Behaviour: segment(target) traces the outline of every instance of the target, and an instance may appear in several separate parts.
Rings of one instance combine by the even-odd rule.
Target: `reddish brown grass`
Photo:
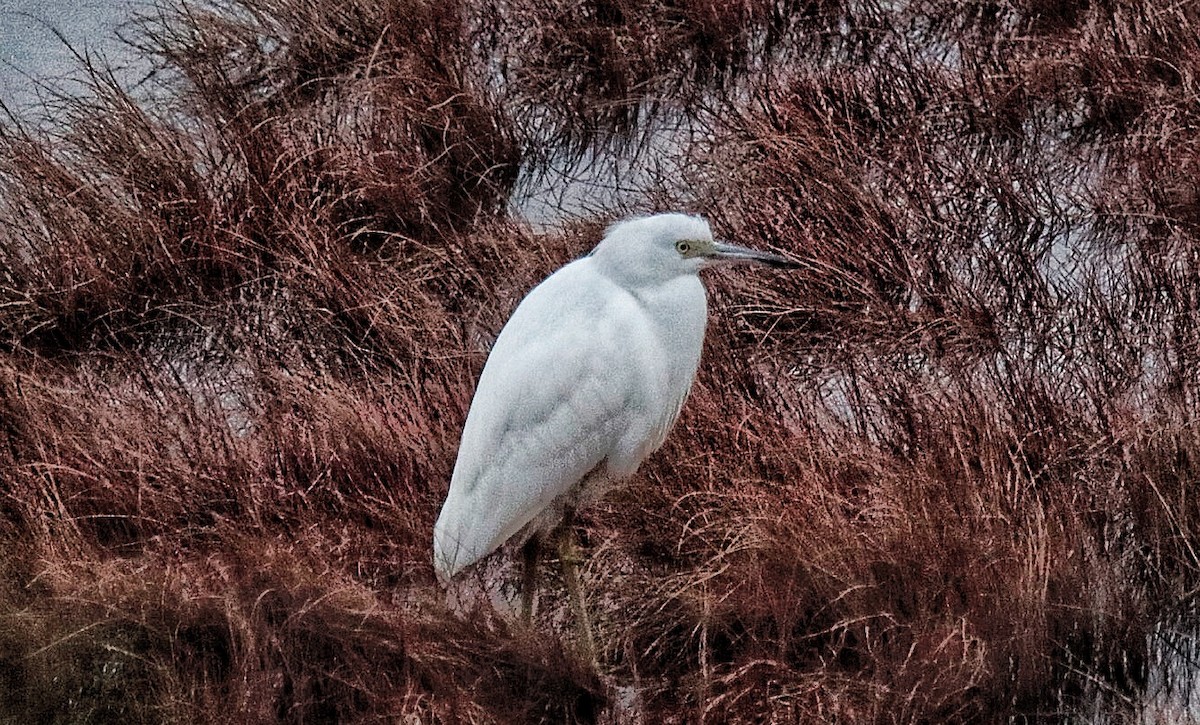
[[[0,492],[0,719],[22,722],[369,722],[594,722],[641,716],[645,722],[1041,722],[1101,712],[1115,722],[1153,715],[1154,688],[1193,698],[1195,592],[1200,589],[1198,221],[1197,12],[1087,3],[863,3],[458,3],[244,1],[160,9],[138,23],[137,48],[157,60],[162,87],[136,97],[101,67],[80,68],[91,93],[57,98],[54,124],[11,118],[0,126]],[[608,219],[571,220],[545,235],[508,218],[518,171],[550,179],[582,156],[637,152],[643,130],[664,114],[702,131],[673,151],[681,175],[636,180],[663,208],[698,208],[735,241],[780,250],[804,264],[800,272],[721,272],[711,279],[712,318],[702,371],[676,430],[628,487],[583,516],[587,583],[601,648],[599,673],[575,655],[563,592],[551,582],[534,632],[486,605],[450,610],[429,567],[431,526],[446,489],[463,418],[489,343],[521,296],[552,269],[591,247]]]

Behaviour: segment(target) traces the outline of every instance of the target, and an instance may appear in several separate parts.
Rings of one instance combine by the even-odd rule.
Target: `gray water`
[[[51,0],[4,0],[0,5],[0,100],[14,109],[27,108],[39,99],[39,88],[48,83],[62,83],[77,73],[79,62],[74,52],[119,66],[127,65],[132,58],[118,39],[117,30],[135,8],[149,7],[149,0],[84,0],[68,3]]]

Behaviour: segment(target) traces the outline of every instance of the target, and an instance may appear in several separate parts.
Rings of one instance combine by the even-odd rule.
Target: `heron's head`
[[[708,223],[701,217],[677,213],[669,213],[634,218],[619,222],[609,227],[603,239],[591,254],[609,273],[624,282],[636,284],[658,283],[683,274],[694,274],[704,267],[732,263],[755,263],[781,267],[795,267],[795,263],[775,254],[715,241]]]

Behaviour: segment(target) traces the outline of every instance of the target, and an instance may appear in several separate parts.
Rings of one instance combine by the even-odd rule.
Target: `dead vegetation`
[[[1195,701],[1195,593],[1200,587],[1198,457],[1200,70],[1197,9],[1080,3],[457,3],[242,0],[159,8],[133,25],[138,51],[157,59],[159,88],[133,95],[101,67],[81,67],[91,93],[55,99],[51,122],[11,116],[0,127],[0,532],[0,718],[17,722],[363,722],[415,715],[423,722],[589,722],[639,712],[646,722],[1049,722],[1101,713],[1112,722],[1176,717]],[[637,153],[641,128],[666,114],[700,130],[677,148],[682,176],[639,180],[663,208],[696,208],[734,241],[781,250],[804,263],[803,271],[717,277],[703,370],[676,431],[636,479],[583,522],[604,667],[596,674],[577,659],[553,592],[533,633],[488,609],[449,612],[430,571],[430,531],[452,467],[458,433],[490,340],[518,299],[551,269],[590,248],[605,219],[565,220],[561,231],[540,236],[511,218],[518,172],[548,177],[581,156]]]

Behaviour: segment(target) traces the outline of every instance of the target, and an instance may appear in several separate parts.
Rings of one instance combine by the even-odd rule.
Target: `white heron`
[[[707,319],[706,292],[697,274],[702,268],[724,262],[754,262],[777,266],[796,266],[782,256],[714,241],[709,225],[703,218],[675,213],[629,219],[611,226],[591,254],[565,265],[524,297],[497,338],[480,377],[466,421],[448,494],[434,529],[434,567],[444,582],[514,538],[524,542],[523,616],[531,617],[540,541],[557,531],[560,561],[585,649],[591,655],[595,650],[578,580],[572,525],[574,512],[633,474],[643,460],[663,443],[687,396],[698,368]]]

